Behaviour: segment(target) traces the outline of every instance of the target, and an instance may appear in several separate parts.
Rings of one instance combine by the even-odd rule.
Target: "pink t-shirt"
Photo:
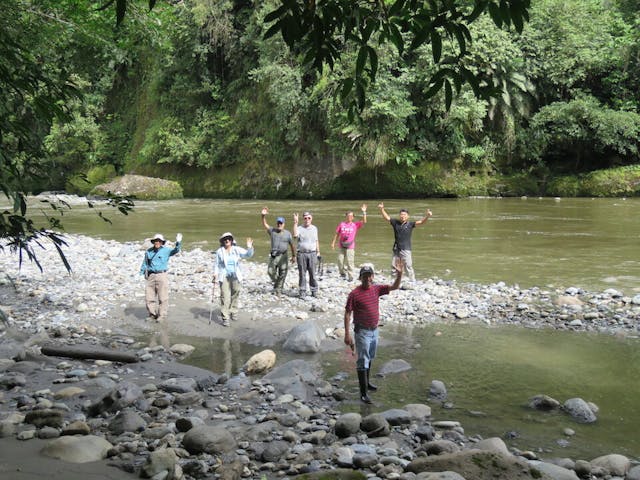
[[[353,249],[355,248],[355,239],[357,231],[363,226],[363,222],[342,222],[336,227],[336,232],[338,236],[339,245],[344,248]]]

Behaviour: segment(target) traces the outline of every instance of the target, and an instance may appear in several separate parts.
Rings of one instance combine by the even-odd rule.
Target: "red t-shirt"
[[[390,285],[382,285],[374,284],[365,290],[361,285],[352,290],[348,297],[345,309],[348,312],[353,312],[353,320],[354,326],[373,328],[377,327],[379,320],[379,297],[390,293]]]

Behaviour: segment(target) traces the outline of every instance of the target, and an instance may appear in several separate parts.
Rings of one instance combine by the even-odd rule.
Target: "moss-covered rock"
[[[178,182],[169,180],[138,175],[125,175],[114,179],[110,182],[96,186],[90,193],[94,195],[116,195],[131,196],[141,200],[161,200],[183,198],[183,192],[182,188]]]
[[[110,164],[106,165],[100,165],[90,168],[86,175],[80,175],[72,177],[65,185],[65,190],[70,193],[76,194],[80,196],[85,196],[91,192],[97,186],[107,182],[116,177],[117,174],[113,165]]]
[[[508,480],[545,479],[550,480],[549,476],[515,456],[501,453],[481,450],[466,450],[461,452],[419,457],[413,460],[407,467],[407,471],[418,474],[422,472],[435,472],[450,471],[455,472],[467,479],[482,480]]]
[[[555,196],[570,197],[582,196],[591,197],[605,197],[640,196],[640,164],[634,165],[610,169],[595,171],[580,175],[569,175],[556,178],[549,182],[547,189],[547,194]]]

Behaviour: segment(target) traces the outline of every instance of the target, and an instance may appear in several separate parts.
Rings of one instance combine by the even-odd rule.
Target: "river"
[[[640,222],[638,218],[640,199],[471,198],[464,199],[384,200],[389,215],[396,216],[400,207],[409,209],[412,221],[418,219],[428,207],[433,211],[433,218],[415,230],[413,236],[413,255],[417,276],[436,277],[460,282],[493,283],[501,281],[527,288],[532,286],[581,287],[591,290],[615,288],[628,295],[640,291]],[[268,251],[268,239],[262,228],[259,213],[264,204],[270,207],[269,222],[274,225],[276,214],[287,218],[287,227],[292,228],[292,212],[311,211],[320,233],[321,253],[328,262],[336,261],[329,247],[336,226],[343,218],[346,210],[353,209],[358,220],[360,201],[300,201],[192,200],[138,202],[134,213],[126,216],[104,209],[112,224],[100,221],[91,208],[75,206],[62,218],[66,231],[122,241],[136,241],[150,236],[159,231],[171,239],[178,231],[184,234],[185,247],[217,248],[217,239],[222,232],[230,231],[240,238],[251,235],[256,241],[256,261],[263,261]],[[378,201],[365,201],[368,205],[368,224],[358,235],[356,262],[372,262],[379,268],[388,268],[393,240],[392,229],[382,218],[377,207]]]
[[[440,324],[417,329],[386,324],[381,330],[383,342],[374,370],[387,360],[403,357],[415,367],[410,372],[378,380],[382,389],[374,394],[374,411],[426,402],[430,381],[443,380],[449,392],[450,410],[431,402],[434,418],[460,420],[468,435],[503,436],[510,431],[507,443],[523,450],[532,450],[546,458],[554,456],[588,459],[613,452],[640,459],[640,412],[638,408],[640,365],[637,338],[507,327],[489,328],[479,326]],[[630,296],[640,291],[638,199],[432,199],[421,201],[384,200],[388,212],[394,216],[400,207],[409,208],[412,219],[418,219],[426,208],[433,210],[433,218],[413,231],[414,260],[418,277],[435,277],[462,282],[492,283],[501,281],[526,287],[536,286],[581,287],[590,290],[617,289]],[[237,237],[253,236],[256,241],[256,261],[264,261],[268,251],[267,237],[262,230],[259,212],[264,204],[270,206],[269,223],[274,223],[276,215],[284,215],[290,228],[292,211],[310,210],[320,231],[322,256],[332,263],[330,244],[334,229],[347,209],[353,209],[359,218],[359,201],[314,201],[181,200],[160,202],[138,202],[135,212],[127,216],[109,212],[112,225],[99,220],[92,209],[75,206],[63,216],[66,231],[122,241],[138,241],[158,231],[171,239],[179,231],[185,235],[185,248],[215,249],[220,233],[231,230]],[[198,347],[188,362],[217,371],[225,364],[235,373],[248,357],[262,348],[202,338],[171,338],[172,342],[188,342]],[[380,268],[388,268],[392,238],[391,228],[380,216],[376,202],[368,201],[368,223],[358,236],[356,262],[370,261]],[[541,392],[562,401],[578,396],[599,405],[598,423],[581,426],[562,413],[542,413],[526,408],[527,399]],[[353,400],[344,403],[344,411],[361,411],[350,353],[342,351],[318,355],[328,378],[343,371],[350,374],[345,386]],[[563,434],[563,428],[575,429],[576,435],[569,438]],[[279,351],[279,364],[289,357]]]

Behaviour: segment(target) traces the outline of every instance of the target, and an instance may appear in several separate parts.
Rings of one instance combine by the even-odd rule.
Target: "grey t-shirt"
[[[317,252],[318,231],[315,225],[310,225],[306,227],[304,226],[298,226],[297,232],[298,234],[298,251],[303,252]]]
[[[274,227],[270,228],[271,246],[271,252],[281,254],[286,253],[289,245],[293,243],[292,235],[289,231],[284,229],[280,230]]]

